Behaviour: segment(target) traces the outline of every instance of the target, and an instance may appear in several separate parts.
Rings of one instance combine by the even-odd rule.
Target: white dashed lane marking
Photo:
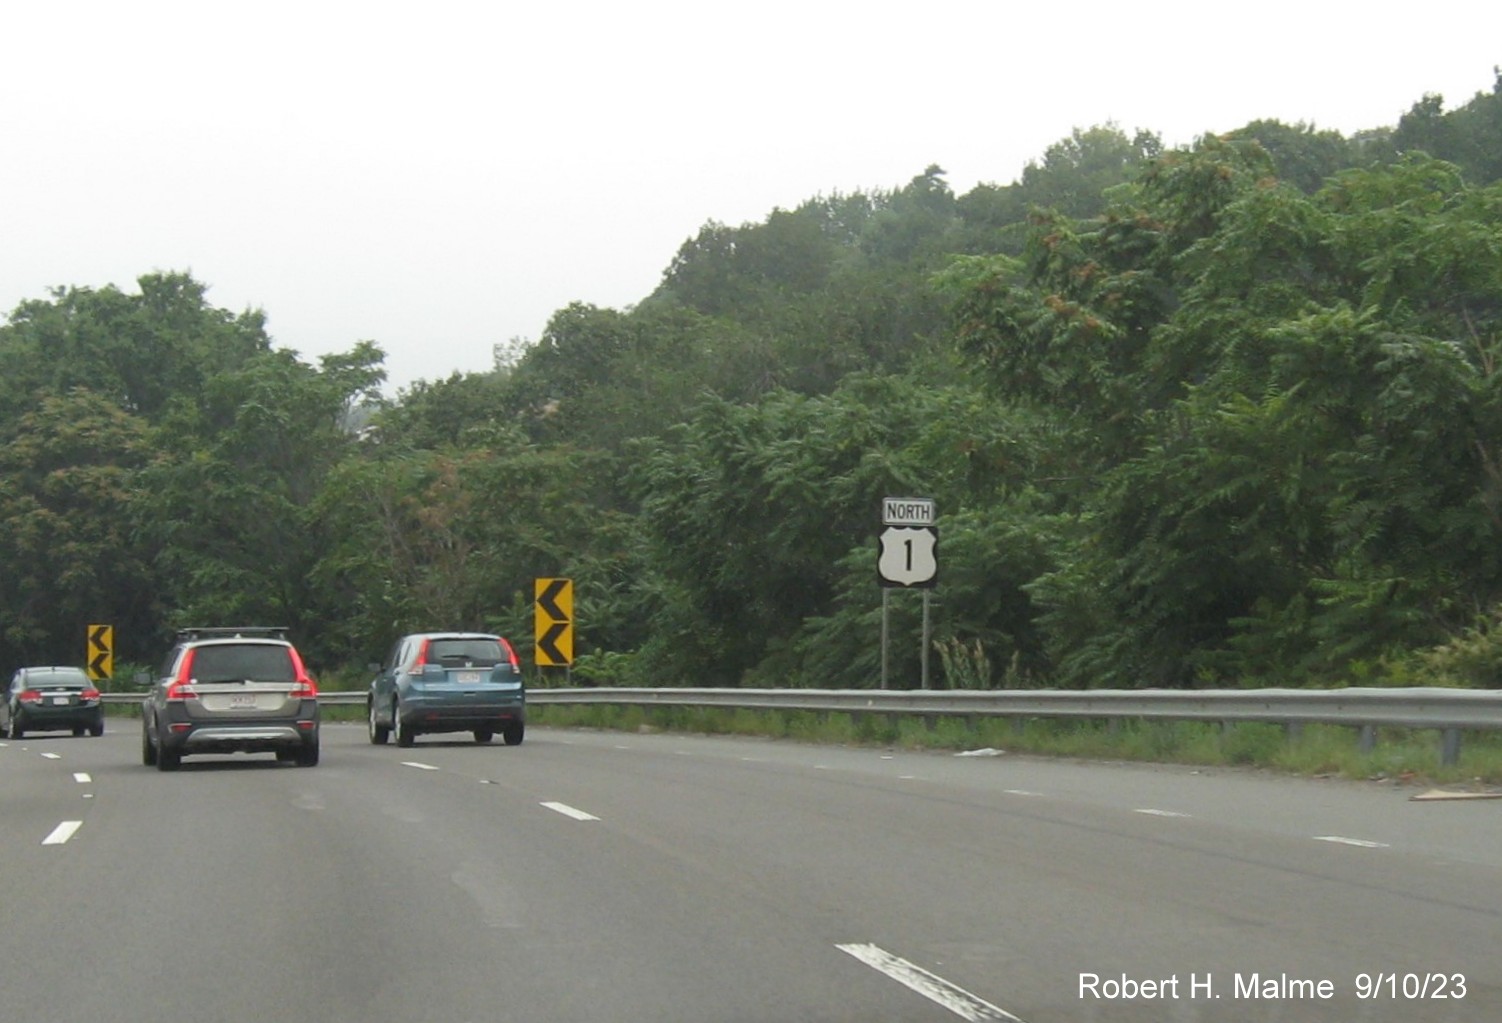
[[[43,840],[42,845],[59,845],[67,843],[81,827],[83,821],[63,821]]]
[[[971,1023],[1024,1023],[1021,1019],[938,976],[884,950],[872,944],[840,944],[837,948]]]
[[[581,821],[596,821],[600,818],[564,803],[550,801],[539,804],[562,815]]]
[[[1388,843],[1338,836],[1313,836],[1314,840],[1363,848],[1391,848]]]

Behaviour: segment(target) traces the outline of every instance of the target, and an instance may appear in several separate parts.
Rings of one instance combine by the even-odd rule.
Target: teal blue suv
[[[394,644],[383,664],[371,666],[378,673],[370,684],[367,701],[370,742],[380,745],[393,738],[398,746],[410,747],[419,734],[470,732],[477,743],[489,743],[498,732],[508,746],[522,743],[525,730],[525,689],[518,659],[508,640],[493,634],[466,632],[432,632],[406,635]]]

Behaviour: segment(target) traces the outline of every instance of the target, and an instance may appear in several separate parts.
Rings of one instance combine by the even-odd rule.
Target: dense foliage
[[[213,309],[202,284],[174,272],[141,277],[138,293],[70,287],[16,308],[0,337],[0,664],[81,661],[86,623],[114,623],[118,659],[150,661],[176,624],[287,623],[315,664],[331,670],[375,660],[395,633],[433,627],[500,628],[530,648],[532,579],[565,575],[576,579],[576,680],[620,684],[873,686],[879,677],[881,603],[873,544],[883,495],[933,496],[939,509],[941,580],[933,603],[936,675],[941,685],[1169,686],[1434,681],[1496,686],[1502,641],[1502,74],[1495,88],[1453,111],[1427,96],[1394,126],[1353,136],[1263,120],[1179,150],[1105,126],[1073,131],[1012,183],[954,195],[936,165],[897,190],[816,198],[750,225],[707,224],[674,255],[656,292],[625,312],[575,304],[556,312],[542,337],[482,374],[456,375],[383,398],[382,351],[369,341],[312,365],[273,345],[259,313]],[[903,686],[917,681],[919,599],[891,593],[892,675]]]

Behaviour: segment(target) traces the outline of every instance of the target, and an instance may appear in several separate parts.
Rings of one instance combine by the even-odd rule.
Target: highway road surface
[[[135,721],[114,718],[102,739],[40,736],[0,744],[0,1017],[11,1023],[140,1023],[147,1020],[355,1023],[941,1023],[1020,1020],[1030,1023],[1492,1023],[1502,1019],[1502,801],[1412,802],[1413,788],[1188,768],[1079,763],[1032,758],[823,747],[765,740],[533,729],[519,748],[423,737],[413,749],[369,745],[362,725],[326,724],[321,765],[307,770],[259,756],[189,758],[176,774],[141,766]]]

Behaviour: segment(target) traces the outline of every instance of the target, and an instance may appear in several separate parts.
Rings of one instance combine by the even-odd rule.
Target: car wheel
[[[413,746],[416,735],[408,726],[404,725],[401,718],[399,705],[393,705],[393,723],[392,727],[396,743],[399,747],[408,748]]]
[[[391,730],[390,726],[378,724],[376,705],[374,701],[370,702],[368,719],[369,739],[372,744],[383,745],[387,743]]]
[[[317,766],[320,756],[320,746],[318,740],[304,745],[296,754],[296,766],[305,768]]]
[[[8,738],[12,740],[21,740],[24,736],[24,729],[16,719],[12,717],[8,727]]]
[[[86,729],[81,726],[75,726],[72,730],[72,736],[76,738],[84,736]]]
[[[102,720],[91,725],[88,730],[90,735],[95,738],[103,736],[105,728]]]
[[[149,733],[143,719],[141,750],[142,761],[145,766],[155,766],[157,762],[157,750],[151,741]]]
[[[487,744],[491,742],[493,738],[493,731],[488,729],[476,729],[473,734],[476,742],[482,744]]]
[[[177,770],[181,763],[181,754],[163,747],[159,746],[156,752],[156,765],[159,771],[168,772]]]
[[[519,745],[523,742],[525,730],[523,723],[508,724],[503,730],[503,739],[506,745],[511,746]]]

